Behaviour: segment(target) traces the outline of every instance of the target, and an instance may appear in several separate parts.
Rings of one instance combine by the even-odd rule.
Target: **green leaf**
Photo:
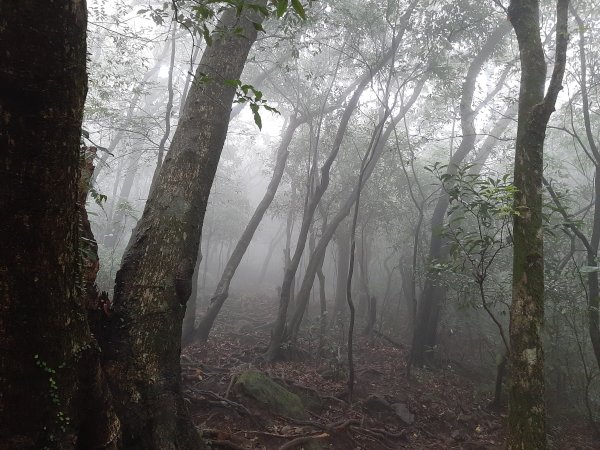
[[[288,7],[288,0],[278,0],[277,3],[277,7],[276,11],[278,19],[279,18],[283,16],[283,15],[286,11]]]
[[[234,79],[230,80],[225,80],[224,83],[225,85],[236,88],[241,85],[241,81],[237,79]]]
[[[255,124],[258,126],[259,130],[262,130],[262,121],[261,117],[259,113],[259,105],[252,103],[251,102],[250,107],[253,113]]]
[[[280,114],[280,113],[276,108],[269,106],[265,104],[264,103],[263,108],[271,112],[276,114]]]
[[[260,114],[257,112],[256,111],[253,115],[254,117],[254,121],[257,126],[258,126],[259,130],[262,130],[262,122]]]
[[[296,12],[302,19],[306,20],[306,14],[304,8],[301,3],[300,0],[291,0],[292,6],[293,8]]]

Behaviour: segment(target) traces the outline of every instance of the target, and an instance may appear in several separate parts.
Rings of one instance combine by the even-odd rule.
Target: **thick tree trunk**
[[[475,126],[475,121],[479,108],[474,108],[473,102],[477,78],[484,65],[503,41],[504,37],[510,32],[510,26],[507,22],[497,27],[477,54],[469,66],[462,88],[460,110],[462,139],[459,147],[450,158],[446,173],[452,175],[456,174],[459,166],[475,147],[477,136]],[[437,329],[440,310],[445,299],[446,289],[439,284],[435,271],[428,270],[426,276],[423,290],[421,296],[413,337],[410,356],[410,364],[421,365],[425,363],[432,363],[433,350],[437,342]],[[449,203],[448,194],[443,192],[437,202],[431,220],[431,236],[429,256],[430,263],[442,260],[447,257],[448,251],[441,233]]]
[[[192,84],[184,110],[167,155],[141,218],[136,226],[116,279],[113,317],[110,326],[110,338],[103,346],[104,363],[115,399],[118,414],[123,423],[123,439],[126,448],[163,449],[198,449],[201,443],[181,396],[180,369],[181,332],[186,303],[192,291],[192,277],[196,263],[206,205],[227,132],[230,110],[236,89],[222,80],[238,80],[257,33],[253,23],[263,20],[244,10],[239,17],[234,8],[226,11],[221,18],[222,30],[204,53],[197,70],[198,78],[208,77],[208,82]]]
[[[509,399],[508,438],[508,449],[547,449],[544,392],[544,357],[542,341],[542,333],[544,318],[544,277],[542,199],[543,161],[544,140],[547,123],[554,109],[557,96],[560,89],[565,68],[568,33],[567,28],[568,0],[557,0],[557,24],[555,66],[546,97],[544,91],[546,80],[546,64],[540,35],[539,0],[512,0],[508,12],[518,40],[521,63],[521,82],[519,100],[518,125],[515,155],[514,183],[517,190],[515,197],[515,210],[519,213],[514,217],[513,236],[513,295],[510,316],[510,347],[511,383]]]
[[[0,63],[0,232],[0,425],[0,449],[79,448],[116,449],[120,426],[111,408],[110,394],[101,372],[98,348],[87,324],[80,254],[78,194],[80,170],[80,133],[87,86],[86,63],[86,28],[87,14],[85,1],[42,2],[23,0],[0,3],[0,48],[4,49]]]

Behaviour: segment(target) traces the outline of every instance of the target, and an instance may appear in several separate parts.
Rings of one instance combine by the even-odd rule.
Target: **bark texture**
[[[245,9],[239,17],[234,8],[223,13],[220,23],[223,29],[204,53],[198,66],[196,79],[189,92],[181,119],[143,214],[134,231],[116,279],[113,317],[110,326],[110,339],[103,344],[104,363],[116,401],[117,412],[123,423],[123,439],[127,448],[152,449],[196,449],[200,447],[200,440],[181,397],[180,372],[181,329],[187,301],[192,291],[192,278],[197,259],[203,221],[208,198],[227,132],[235,88],[223,81],[239,79],[257,32],[252,23],[262,21]]]
[[[521,82],[519,100],[518,125],[515,155],[514,183],[517,190],[515,197],[515,208],[518,213],[515,217],[513,231],[514,248],[513,257],[513,288],[510,318],[510,346],[511,382],[509,397],[508,449],[547,449],[544,393],[544,356],[542,342],[542,333],[544,317],[544,274],[542,205],[543,155],[546,126],[553,111],[564,73],[566,61],[568,0],[557,0],[556,50],[554,72],[545,98],[546,64],[540,35],[539,0],[512,0],[508,12],[518,40],[521,64]]]
[[[77,448],[114,449],[117,443],[120,426],[110,408],[110,396],[101,370],[98,350],[86,320],[79,226],[80,134],[83,110],[87,87],[86,62],[86,34],[87,14],[85,1],[40,2],[29,0],[0,2],[0,193],[0,353],[0,449]]]

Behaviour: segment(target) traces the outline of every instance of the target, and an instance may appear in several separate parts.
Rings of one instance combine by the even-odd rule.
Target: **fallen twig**
[[[316,435],[310,435],[298,437],[294,439],[279,447],[279,450],[284,450],[291,449],[299,445],[314,441],[314,440],[323,439],[329,437],[329,433],[323,433]]]

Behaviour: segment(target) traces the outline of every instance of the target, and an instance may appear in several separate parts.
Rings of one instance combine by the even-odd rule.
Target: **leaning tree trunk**
[[[350,119],[364,90],[374,74],[365,77],[358,86],[345,109],[338,127],[332,148],[321,169],[321,180],[312,194],[307,193],[308,198],[305,207],[294,254],[285,270],[281,288],[280,302],[276,321],[271,336],[269,346],[265,354],[265,358],[271,361],[280,357],[281,347],[285,339],[288,308],[290,302],[292,290],[294,286],[296,273],[305,248],[309,231],[315,211],[329,184],[331,167],[337,156]],[[316,170],[317,160],[314,160],[314,170]]]
[[[111,409],[110,395],[101,370],[98,348],[87,324],[81,273],[78,197],[81,122],[87,86],[86,63],[86,30],[87,14],[85,1],[44,2],[22,0],[0,3],[0,48],[4,49],[0,63],[0,214],[0,402],[0,449],[57,448],[64,449],[85,448],[116,449],[120,426]]]
[[[223,81],[239,79],[257,32],[253,23],[263,20],[245,9],[239,17],[234,8],[224,12],[220,23],[222,27],[212,45],[205,50],[197,70],[197,77],[208,81],[192,84],[184,110],[167,155],[142,215],[134,231],[116,279],[113,317],[110,326],[110,338],[103,346],[104,362],[115,399],[118,414],[123,423],[123,439],[127,448],[161,449],[197,449],[201,441],[191,421],[181,394],[180,369],[181,332],[186,303],[192,290],[192,278],[197,256],[206,205],[227,132],[230,111],[236,89]]]
[[[283,136],[278,150],[276,163],[271,180],[263,197],[246,227],[226,265],[210,303],[209,309],[203,317],[194,333],[184,337],[184,346],[196,339],[203,340],[207,339],[217,316],[228,296],[230,284],[243,257],[250,244],[252,239],[266,212],[275,196],[283,175],[289,153],[289,146],[296,130],[303,121],[295,117],[292,117]]]
[[[475,147],[477,136],[475,126],[475,120],[481,104],[474,108],[473,103],[477,78],[484,65],[503,41],[504,36],[510,31],[510,25],[501,23],[493,32],[474,58],[469,67],[462,88],[460,108],[462,140],[459,147],[451,157],[445,173],[452,175],[456,174],[459,166]],[[440,310],[446,295],[446,288],[440,284],[435,271],[430,269],[426,275],[417,315],[410,355],[410,364],[421,365],[425,363],[432,363],[432,356],[437,340],[437,332]],[[447,257],[448,249],[440,232],[449,204],[449,195],[443,192],[437,202],[431,220],[431,235],[429,255],[429,262],[441,261]],[[483,102],[492,100],[488,98]]]
[[[278,313],[274,327],[272,331],[270,343],[265,356],[267,360],[272,360],[278,357],[287,333],[287,312],[290,301],[290,290],[306,244],[308,232],[316,209],[329,184],[331,167],[339,152],[350,119],[358,105],[359,100],[367,86],[379,71],[392,62],[399,46],[403,39],[411,17],[418,0],[412,0],[401,19],[402,26],[394,37],[390,47],[382,56],[380,61],[366,73],[362,76],[342,115],[330,152],[323,164],[320,171],[320,183],[316,186],[305,207],[301,225],[294,255],[284,274]],[[326,249],[318,250],[317,260],[321,260],[321,253]],[[315,269],[312,274],[311,287],[316,273]],[[301,309],[304,314],[305,305]],[[315,262],[316,267],[319,262]]]
[[[542,194],[544,140],[547,124],[555,106],[557,95],[560,90],[565,67],[568,33],[567,28],[568,0],[557,0],[556,50],[554,72],[545,98],[546,65],[542,43],[540,37],[539,0],[512,0],[508,12],[518,40],[521,63],[521,82],[519,100],[518,123],[515,157],[514,182],[516,189],[513,234],[513,290],[510,317],[510,348],[511,382],[509,398],[508,435],[508,449],[547,449],[545,416],[542,332],[544,315],[544,280]]]
[[[302,283],[297,298],[297,305],[289,325],[289,335],[292,341],[296,340],[314,281],[320,262],[324,255],[327,247],[341,222],[348,216],[363,186],[356,186],[343,204],[338,212],[324,230],[314,250],[310,256]],[[416,84],[410,97],[396,117],[393,118],[377,141],[373,155],[368,164],[361,182],[363,185],[367,182],[384,150],[387,141],[392,131],[399,121],[407,113],[418,98],[427,78],[423,76]],[[345,290],[340,291],[341,284],[336,284],[336,296],[333,321],[338,313],[342,311],[341,306],[346,300]],[[338,269],[338,283],[348,275],[341,275]]]

